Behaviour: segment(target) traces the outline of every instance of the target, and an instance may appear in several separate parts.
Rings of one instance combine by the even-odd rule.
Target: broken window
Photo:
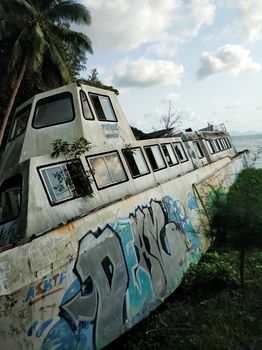
[[[206,141],[208,146],[208,147],[211,154],[214,154],[216,151],[213,144],[212,140],[208,140]]]
[[[145,149],[148,159],[153,170],[154,171],[162,169],[166,167],[166,165],[162,155],[160,149],[158,145],[153,145],[155,146],[146,146]]]
[[[185,152],[183,147],[181,143],[179,142],[180,143],[175,143],[173,144],[175,149],[175,151],[177,155],[179,160],[181,161],[179,162],[184,162],[188,160],[188,159]]]
[[[86,119],[93,120],[94,118],[94,117],[91,110],[86,93],[82,90],[80,90],[80,94],[82,110],[84,118]]]
[[[71,199],[89,194],[92,192],[90,183],[88,178],[79,160],[68,163],[62,163],[39,169],[42,178],[51,204],[55,204],[66,200]]]
[[[116,115],[110,100],[108,96],[93,94],[94,93],[89,93],[89,94],[98,119],[102,121],[117,121]]]
[[[162,144],[161,146],[166,160],[169,166],[171,166],[179,163],[176,155],[173,149],[171,144],[169,143],[167,144]]]
[[[133,148],[131,149],[124,149],[123,152],[125,158],[129,167],[131,173],[133,177],[137,177],[149,173],[149,169],[146,162],[143,154],[140,148]]]
[[[17,218],[19,215],[21,207],[22,184],[22,175],[20,174],[4,181],[0,188],[0,223],[2,224],[5,222],[11,221]]]
[[[202,149],[198,141],[196,141],[195,143],[194,141],[194,146],[196,150],[197,154],[200,159],[204,157],[204,154]]]
[[[20,135],[25,131],[27,123],[31,109],[31,104],[30,104],[17,112],[14,118],[10,139],[12,139]]]

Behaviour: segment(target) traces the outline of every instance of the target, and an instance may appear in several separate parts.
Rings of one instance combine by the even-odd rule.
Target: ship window
[[[221,150],[221,146],[217,139],[215,140],[214,141],[217,147],[218,152],[222,151]]]
[[[96,113],[98,119],[102,121],[117,121],[117,119],[113,108],[110,100],[108,96],[99,95],[91,93],[90,92],[90,97]]]
[[[18,136],[24,132],[25,131],[28,119],[31,109],[31,104],[30,104],[16,113],[16,115],[15,115],[12,129],[10,139],[12,139]]]
[[[182,144],[180,143],[176,143],[172,144],[174,145],[176,153],[180,161],[183,162],[187,161],[188,159],[183,148]]]
[[[91,166],[94,177],[98,188],[102,188],[119,183],[123,182],[127,180],[127,176],[124,169],[123,165],[117,152],[114,152],[105,154],[97,156],[89,157],[88,156],[88,160]]]
[[[228,146],[228,148],[231,148],[232,147],[230,142],[228,138],[225,139],[225,140]]]
[[[22,175],[19,174],[3,182],[0,188],[0,224],[16,219],[19,215],[21,207],[22,180]]]
[[[224,138],[220,139],[220,140],[224,150],[228,148],[227,146]]]
[[[222,141],[222,139],[218,139],[218,142],[220,146],[220,149],[223,150],[224,148]]]
[[[200,142],[195,141],[197,142],[194,142],[194,146],[196,150],[197,154],[200,159],[204,157],[204,154],[202,149],[199,143]]]
[[[215,153],[219,152],[219,150],[218,146],[216,142],[216,140],[211,140],[212,143],[215,150]]]
[[[154,171],[162,169],[166,167],[164,160],[159,147],[158,145],[153,145],[155,146],[147,146],[146,145],[145,150],[151,166],[153,170]]]
[[[168,144],[162,144],[161,146],[166,160],[169,166],[172,166],[179,163],[176,155],[170,143]]]
[[[41,128],[64,123],[72,121],[74,118],[74,113],[73,102],[71,94],[72,93],[66,92],[44,98],[38,101],[36,105],[33,122],[33,128]]]
[[[45,185],[50,202],[53,204],[59,203],[66,200],[75,198],[92,192],[90,184],[82,166],[80,161],[76,161],[68,163],[61,163],[57,164],[47,167],[39,169],[40,173]]]
[[[143,154],[140,148],[134,148],[130,149],[124,149],[123,152],[131,173],[133,177],[136,177],[147,174],[149,173],[149,169],[146,162]]]
[[[84,118],[89,120],[93,120],[94,118],[88,101],[87,96],[83,90],[80,90],[80,94],[82,110]]]
[[[216,152],[214,146],[212,142],[212,140],[207,140],[207,144],[211,154],[214,154]]]

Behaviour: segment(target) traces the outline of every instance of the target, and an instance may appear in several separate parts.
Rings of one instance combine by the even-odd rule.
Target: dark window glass
[[[229,138],[224,139],[226,140],[229,148],[233,147],[231,145],[231,141],[230,143]]]
[[[200,142],[194,142],[194,144],[197,154],[199,158],[203,158],[204,156],[203,150],[202,149],[199,143]]]
[[[45,184],[48,194],[50,200],[52,204],[58,203],[66,200],[78,197],[82,195],[86,195],[92,192],[91,188],[90,183],[79,161],[73,161],[75,162],[58,164],[52,166],[40,169],[40,172]]]
[[[227,144],[226,143],[224,138],[220,139],[220,140],[224,150],[228,148]]]
[[[16,113],[11,133],[10,139],[12,139],[18,136],[24,132],[26,128],[27,123],[31,109],[31,104],[30,104]]]
[[[212,140],[207,140],[207,144],[209,148],[211,154],[214,154],[216,151],[213,144]]]
[[[161,146],[166,160],[169,166],[171,166],[179,163],[178,162],[178,161],[174,151],[171,145],[172,144],[162,144]]]
[[[127,162],[131,173],[133,177],[136,177],[149,173],[149,170],[147,165],[143,154],[140,148],[133,148],[129,150],[125,149],[124,148],[123,153]]]
[[[18,217],[20,212],[21,206],[22,184],[22,175],[17,175],[3,182],[0,188],[0,223],[7,222],[13,220]]]
[[[104,121],[117,121],[115,113],[110,100],[108,96],[97,95],[92,93],[89,94],[93,105],[98,119]]]
[[[217,144],[218,151],[221,151],[222,149],[220,144],[217,139],[215,141],[214,139],[216,146]]]
[[[87,96],[83,90],[80,90],[80,94],[82,109],[84,118],[86,119],[93,120],[94,118],[90,108],[89,103],[87,97]]]
[[[72,97],[69,92],[63,93],[47,97],[42,99],[37,102],[35,109],[33,124],[33,127],[37,128],[41,128],[64,123],[72,121],[74,118],[74,111]]]
[[[180,161],[183,162],[187,161],[188,159],[182,146],[181,143],[174,143],[174,145],[175,151]]]
[[[145,150],[150,163],[152,168],[154,171],[162,169],[166,167],[164,160],[158,145],[154,145],[156,146],[149,146],[145,147]]]
[[[211,140],[210,142],[212,143],[215,150],[215,153],[219,152],[219,150],[218,146],[216,142],[216,140]]]

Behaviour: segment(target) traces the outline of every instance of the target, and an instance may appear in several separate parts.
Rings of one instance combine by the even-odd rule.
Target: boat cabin
[[[141,140],[136,140],[114,92],[76,83],[36,95],[17,108],[1,164],[0,179],[0,246],[4,246],[33,238],[111,203],[147,190],[225,157],[234,157],[236,153],[231,143],[229,134],[222,126],[214,130],[186,131],[175,137]],[[62,154],[56,159],[52,158],[52,144],[57,138],[69,142],[82,137],[91,143],[90,150],[76,159],[67,159]]]

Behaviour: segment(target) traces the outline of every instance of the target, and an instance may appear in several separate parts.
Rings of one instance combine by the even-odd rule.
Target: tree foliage
[[[78,139],[74,139],[71,143],[61,139],[54,140],[51,144],[53,150],[50,157],[57,158],[61,155],[65,158],[67,166],[68,171],[65,180],[64,178],[64,174],[59,171],[55,173],[55,177],[58,179],[59,185],[57,189],[61,192],[65,190],[64,185],[64,179],[66,184],[73,188],[77,187],[78,191],[81,195],[86,196],[93,197],[93,194],[91,186],[92,181],[91,176],[91,172],[85,172],[80,163],[77,161],[81,156],[90,151],[91,147],[91,142],[82,137]]]
[[[1,71],[5,71],[4,79],[1,81],[0,92],[5,106],[6,112],[3,118],[0,137],[0,142],[17,95],[18,91],[27,98],[31,96],[26,96],[30,90],[31,94],[55,87],[69,82],[73,80],[82,67],[81,62],[85,62],[85,55],[86,51],[92,52],[91,41],[87,36],[82,33],[74,31],[70,28],[70,23],[84,24],[89,25],[91,22],[90,14],[86,7],[72,0],[0,0],[0,46],[1,54],[0,63]],[[24,87],[19,91],[22,82]]]
[[[239,262],[241,285],[244,286],[244,265],[246,252],[251,249],[260,247],[262,249],[262,169],[247,169],[242,171],[235,182],[230,188],[226,196],[220,191],[215,191],[213,195],[213,201],[211,209],[211,227],[216,237],[215,242],[216,245],[232,247],[239,251]]]
[[[87,79],[85,79],[81,78],[77,80],[81,85],[81,83],[85,84],[99,88],[101,88],[107,90],[112,91],[117,95],[119,95],[119,91],[115,88],[112,86],[105,85],[98,77],[99,72],[98,72],[97,68],[94,68],[90,70],[90,73]]]

